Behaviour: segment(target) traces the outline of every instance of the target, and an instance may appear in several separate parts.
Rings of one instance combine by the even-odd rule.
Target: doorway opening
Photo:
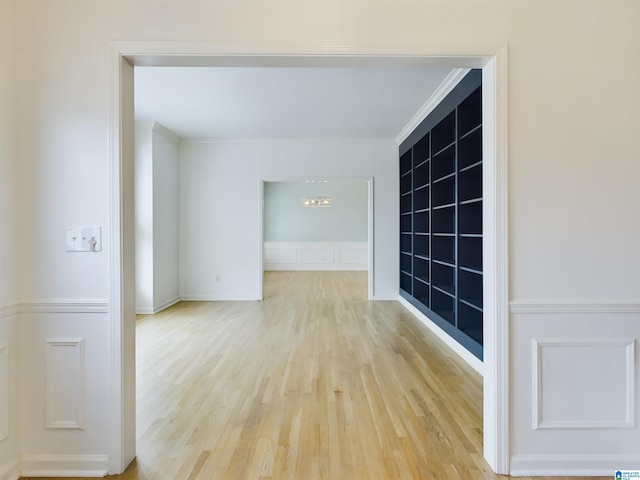
[[[177,66],[238,64],[255,65],[275,64],[286,65],[321,64],[406,66],[412,64],[483,68],[483,102],[486,106],[484,113],[483,152],[486,163],[483,184],[486,199],[483,215],[487,232],[485,248],[485,308],[487,320],[484,325],[485,350],[484,361],[484,457],[496,473],[509,473],[508,269],[507,200],[507,48],[492,53],[478,52],[471,39],[468,44],[459,46],[460,51],[447,53],[427,51],[414,52],[409,56],[401,45],[395,49],[387,45],[378,48],[355,45],[335,51],[332,56],[323,48],[312,49],[303,55],[292,56],[260,43],[252,45],[187,45],[183,43],[163,44],[160,51],[156,43],[112,43],[109,65],[110,83],[110,249],[111,256],[110,291],[111,396],[110,423],[110,473],[122,472],[135,456],[135,249],[133,234],[135,227],[133,194],[134,162],[133,65]],[[375,213],[389,206],[376,204]]]
[[[367,275],[367,289],[364,295],[371,300],[374,295],[373,272],[373,178],[322,177],[308,178],[265,178],[261,180],[261,196],[262,200],[261,229],[262,266],[264,274],[270,271],[365,271]],[[330,202],[330,206],[309,206],[315,199]],[[264,297],[264,284],[260,287]]]

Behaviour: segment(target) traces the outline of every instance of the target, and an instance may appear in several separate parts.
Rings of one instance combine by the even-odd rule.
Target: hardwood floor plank
[[[363,272],[266,272],[263,302],[182,302],[158,314],[138,317],[137,326],[137,405],[138,457],[123,475],[107,477],[113,480],[288,480],[328,479],[333,480],[417,479],[440,480],[494,480],[508,478],[493,474],[482,457],[482,379],[397,302],[367,301],[367,274]],[[543,477],[549,480],[563,480],[569,477]]]

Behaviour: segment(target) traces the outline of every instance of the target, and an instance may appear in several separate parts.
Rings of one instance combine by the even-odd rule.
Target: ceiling
[[[394,139],[409,122],[437,88],[452,71],[448,68],[391,66],[386,67],[135,67],[135,105],[137,122],[156,122],[184,139]]]

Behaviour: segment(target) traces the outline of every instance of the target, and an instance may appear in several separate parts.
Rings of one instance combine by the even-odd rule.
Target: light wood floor
[[[108,478],[122,480],[189,479],[301,479],[430,479],[465,480],[506,478],[492,474],[482,457],[482,379],[396,302],[371,302],[366,299],[366,272],[274,272],[265,274],[265,299],[261,302],[183,302],[159,314],[137,319],[138,458],[123,475]]]

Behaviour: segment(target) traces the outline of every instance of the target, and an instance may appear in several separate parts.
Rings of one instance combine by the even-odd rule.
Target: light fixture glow
[[[326,196],[315,196],[313,197],[302,197],[301,202],[302,207],[332,207],[332,197]]]

